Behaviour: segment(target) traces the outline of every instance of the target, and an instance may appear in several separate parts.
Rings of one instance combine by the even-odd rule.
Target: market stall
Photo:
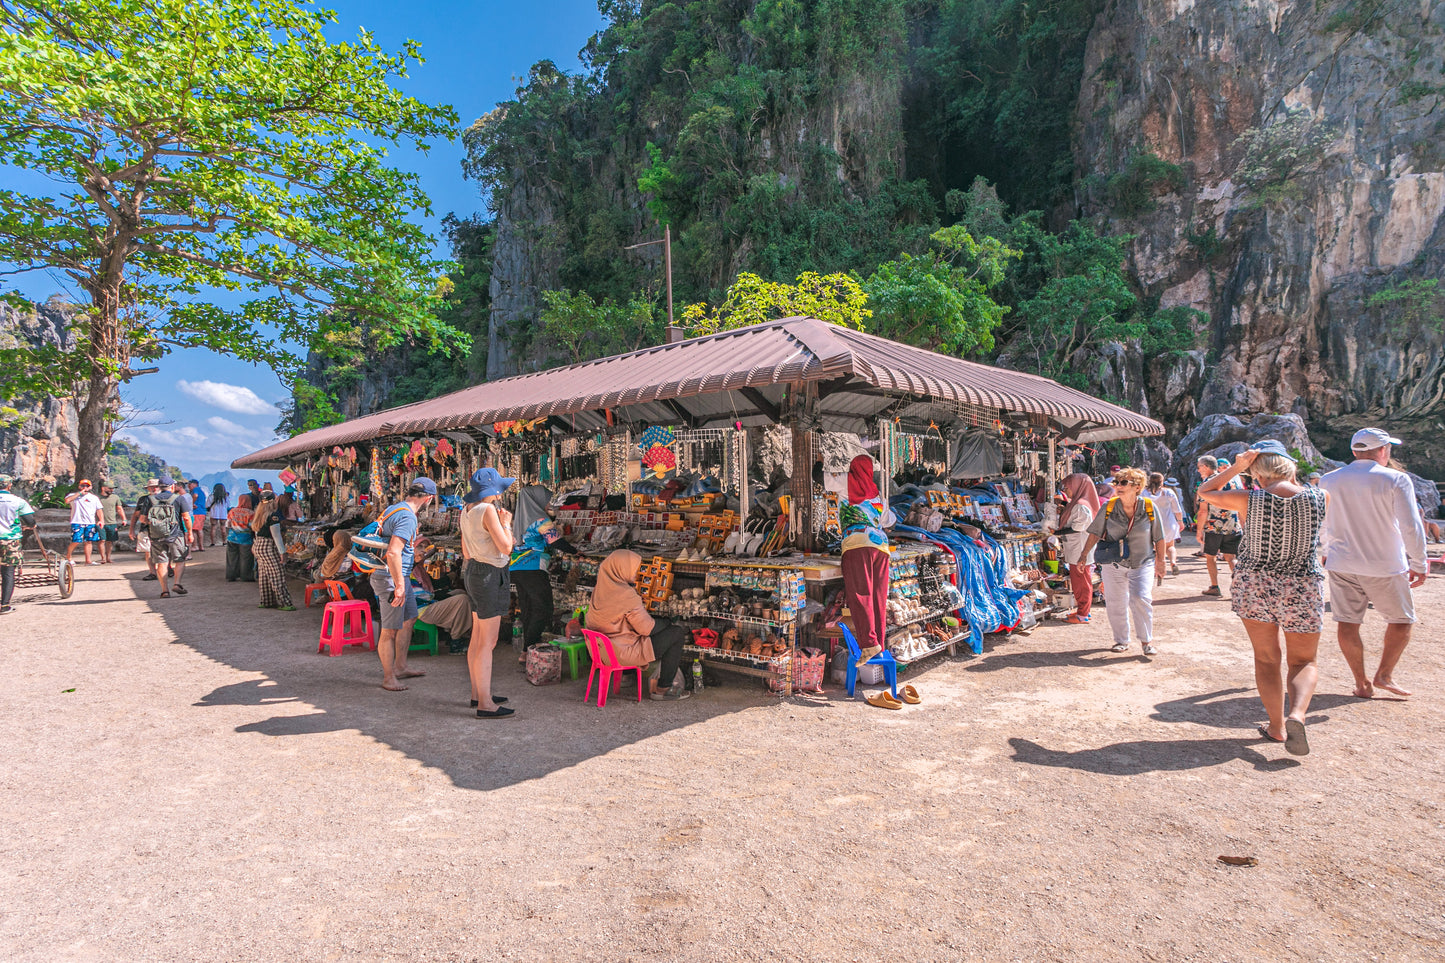
[[[888,647],[903,666],[966,641],[979,652],[983,635],[1030,619],[1044,551],[1045,512],[1062,473],[1055,457],[1059,442],[1088,443],[1163,432],[1158,422],[1039,377],[962,361],[808,318],[793,318],[493,382],[293,438],[236,461],[235,466],[302,463],[311,474],[340,445],[366,449],[368,495],[377,500],[415,474],[431,473],[445,494],[430,527],[445,539],[467,465],[487,459],[504,474],[547,486],[555,495],[556,522],[578,554],[558,559],[552,570],[559,620],[584,607],[601,557],[624,544],[645,558],[639,589],[653,610],[694,628],[692,655],[716,669],[762,675],[779,692],[818,685],[838,618],[837,475],[856,454],[867,450],[880,466],[883,492],[899,518],[890,572]],[[348,481],[331,479],[321,465],[334,509],[350,506],[334,493]],[[436,444],[454,445],[449,461],[436,462]]]

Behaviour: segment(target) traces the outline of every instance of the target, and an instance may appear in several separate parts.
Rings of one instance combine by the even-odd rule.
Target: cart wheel
[[[57,582],[60,598],[69,598],[73,592],[75,582],[74,567],[72,562],[63,559],[58,562],[57,569]]]

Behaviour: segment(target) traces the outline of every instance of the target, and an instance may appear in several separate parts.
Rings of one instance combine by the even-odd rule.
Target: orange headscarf
[[[635,581],[643,559],[636,553],[626,550],[617,550],[608,555],[599,567],[596,584],[592,594],[587,617],[588,627],[618,624],[626,615],[644,604],[636,588]]]

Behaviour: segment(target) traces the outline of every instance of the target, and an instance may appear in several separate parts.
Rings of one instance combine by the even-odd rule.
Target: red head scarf
[[[867,455],[857,455],[850,464],[847,485],[848,502],[855,504],[876,498],[880,495],[873,477],[873,459]]]

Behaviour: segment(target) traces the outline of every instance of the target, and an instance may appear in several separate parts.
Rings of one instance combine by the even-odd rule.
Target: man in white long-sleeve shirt
[[[1319,485],[1330,493],[1330,503],[1320,539],[1330,590],[1332,617],[1337,624],[1338,642],[1355,678],[1355,696],[1369,699],[1377,687],[1403,697],[1411,694],[1393,681],[1393,671],[1409,642],[1415,618],[1412,589],[1423,585],[1426,577],[1425,536],[1411,481],[1405,473],[1386,467],[1397,439],[1380,429],[1368,428],[1354,433],[1351,446],[1355,462],[1324,475]],[[1366,673],[1360,628],[1370,603],[1387,621],[1380,664],[1372,680]]]

